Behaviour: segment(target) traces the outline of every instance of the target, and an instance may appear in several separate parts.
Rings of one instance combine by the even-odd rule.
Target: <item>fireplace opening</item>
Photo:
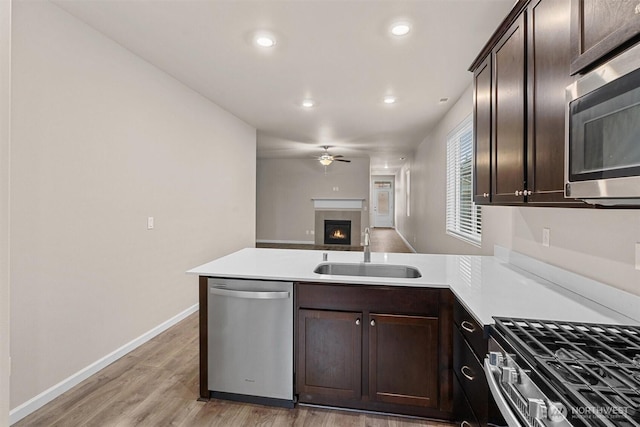
[[[351,220],[324,220],[324,244],[332,244],[351,245]]]

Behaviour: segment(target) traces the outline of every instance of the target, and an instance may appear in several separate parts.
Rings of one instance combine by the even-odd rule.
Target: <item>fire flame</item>
[[[345,239],[346,237],[346,235],[342,233],[342,230],[335,230],[332,235],[332,238],[337,239]]]

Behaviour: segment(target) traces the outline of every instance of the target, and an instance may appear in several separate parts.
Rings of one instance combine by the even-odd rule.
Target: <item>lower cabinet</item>
[[[449,290],[355,285],[301,284],[297,285],[296,391],[299,402],[446,419],[452,419],[453,400],[452,349],[452,307],[453,297]]]
[[[344,399],[359,399],[361,395],[362,349],[362,313],[311,310],[301,309],[298,313],[298,380],[298,392],[307,395],[321,395]]]
[[[456,299],[454,306],[453,350],[453,369],[455,378],[454,385],[454,418],[459,422],[461,427],[486,427],[490,425],[505,425],[501,415],[491,395],[483,367],[483,362],[488,350],[488,340],[484,335],[484,329]]]

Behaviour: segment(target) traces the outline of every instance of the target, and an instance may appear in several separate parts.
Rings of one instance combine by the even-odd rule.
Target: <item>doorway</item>
[[[372,203],[373,215],[373,227],[394,227],[394,177],[378,177],[372,176],[373,198]]]

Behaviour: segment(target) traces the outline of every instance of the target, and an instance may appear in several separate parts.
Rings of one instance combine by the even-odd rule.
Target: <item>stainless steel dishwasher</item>
[[[237,280],[208,278],[208,388],[212,397],[278,406],[293,407],[293,283],[252,280]]]

